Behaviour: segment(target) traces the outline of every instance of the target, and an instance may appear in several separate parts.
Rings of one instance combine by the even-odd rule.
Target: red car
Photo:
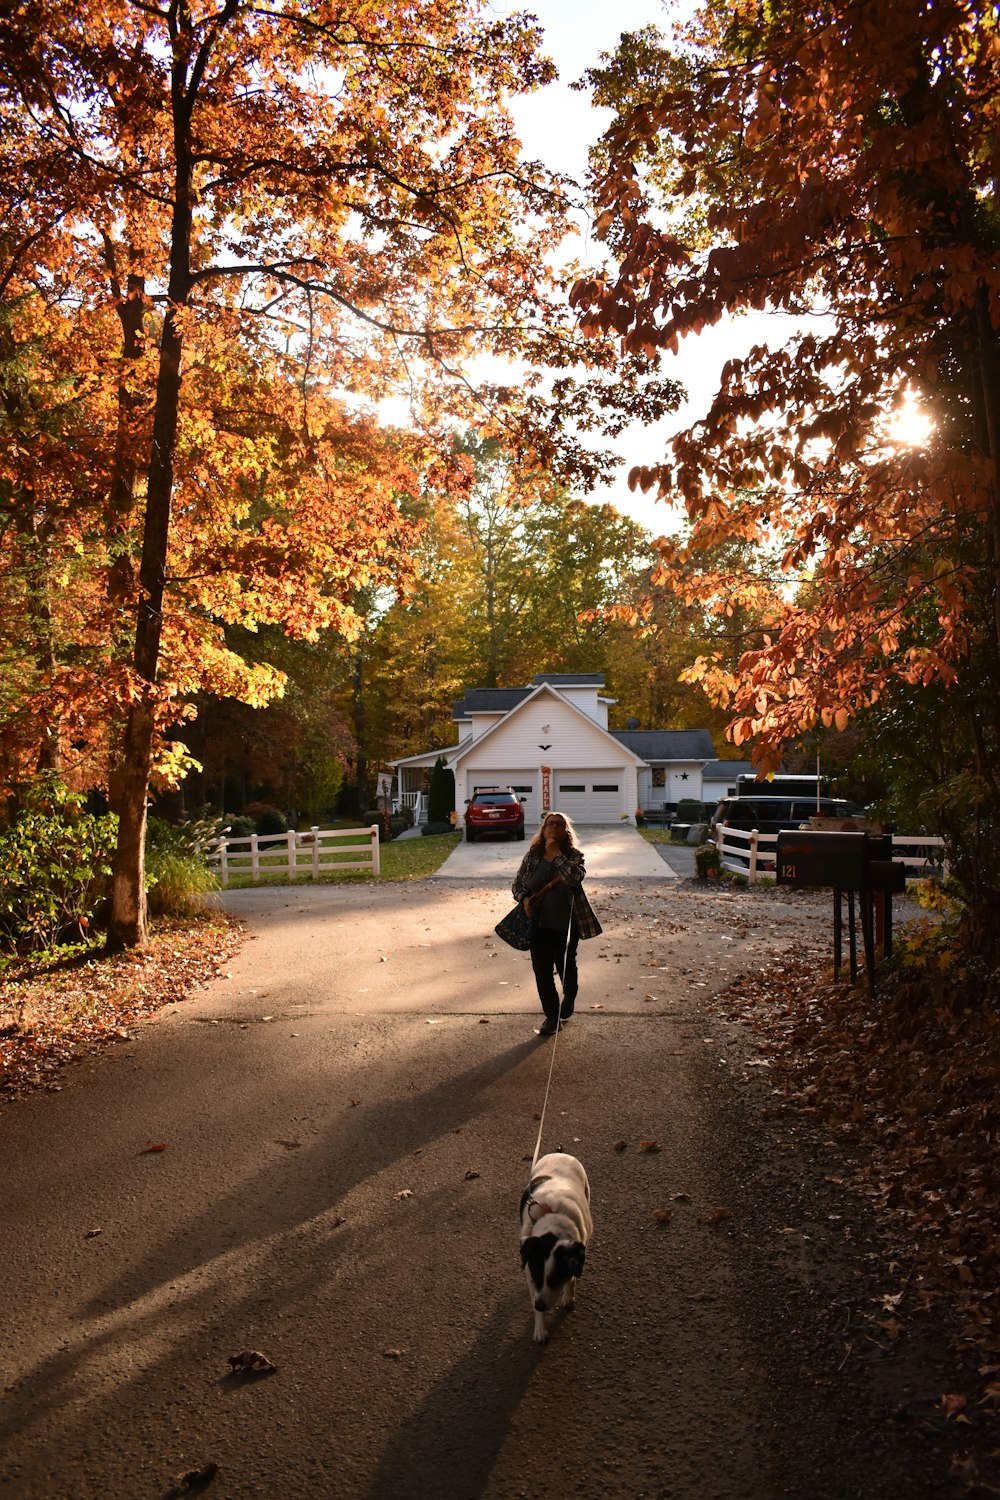
[[[525,836],[525,819],[523,807],[517,795],[510,787],[504,788],[479,788],[467,803],[464,814],[467,841],[472,842],[483,834],[502,833],[522,841]]]

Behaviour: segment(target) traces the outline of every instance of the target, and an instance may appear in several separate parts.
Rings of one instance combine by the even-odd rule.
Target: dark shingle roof
[[[714,743],[708,730],[647,730],[643,731],[613,731],[613,737],[647,762],[669,761],[712,760],[716,759]]]
[[[555,687],[566,686],[594,686],[603,687],[605,682],[604,673],[561,674],[555,673],[538,673],[532,679],[533,685],[547,683]]]
[[[483,712],[505,713],[511,710],[529,696],[531,688],[486,688],[467,690],[463,699],[453,704],[453,719],[458,720],[467,719],[472,713]]]
[[[713,780],[726,779],[735,783],[735,778],[739,775],[753,774],[753,767],[751,761],[737,760],[723,760],[713,759],[704,766],[702,772],[703,776]]]

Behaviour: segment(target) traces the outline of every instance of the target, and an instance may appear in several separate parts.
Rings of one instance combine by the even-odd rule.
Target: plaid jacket
[[[563,854],[557,855],[551,862],[553,869],[569,888],[573,911],[573,919],[583,940],[602,934],[602,927],[582,888],[585,872],[584,854],[578,849],[572,849]],[[512,894],[519,903],[529,894],[532,877],[543,857],[538,851],[529,849],[522,861],[512,886]]]

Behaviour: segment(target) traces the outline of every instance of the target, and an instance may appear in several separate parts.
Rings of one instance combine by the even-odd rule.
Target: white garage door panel
[[[623,768],[607,770],[556,771],[553,780],[553,806],[574,820],[584,823],[618,823],[624,810],[625,776]]]

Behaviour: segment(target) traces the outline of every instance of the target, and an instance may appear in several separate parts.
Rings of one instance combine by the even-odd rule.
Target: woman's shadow
[[[530,1341],[523,1294],[510,1293],[499,1303],[474,1344],[437,1385],[420,1407],[388,1438],[366,1500],[473,1500],[482,1493],[537,1367],[540,1349]]]

